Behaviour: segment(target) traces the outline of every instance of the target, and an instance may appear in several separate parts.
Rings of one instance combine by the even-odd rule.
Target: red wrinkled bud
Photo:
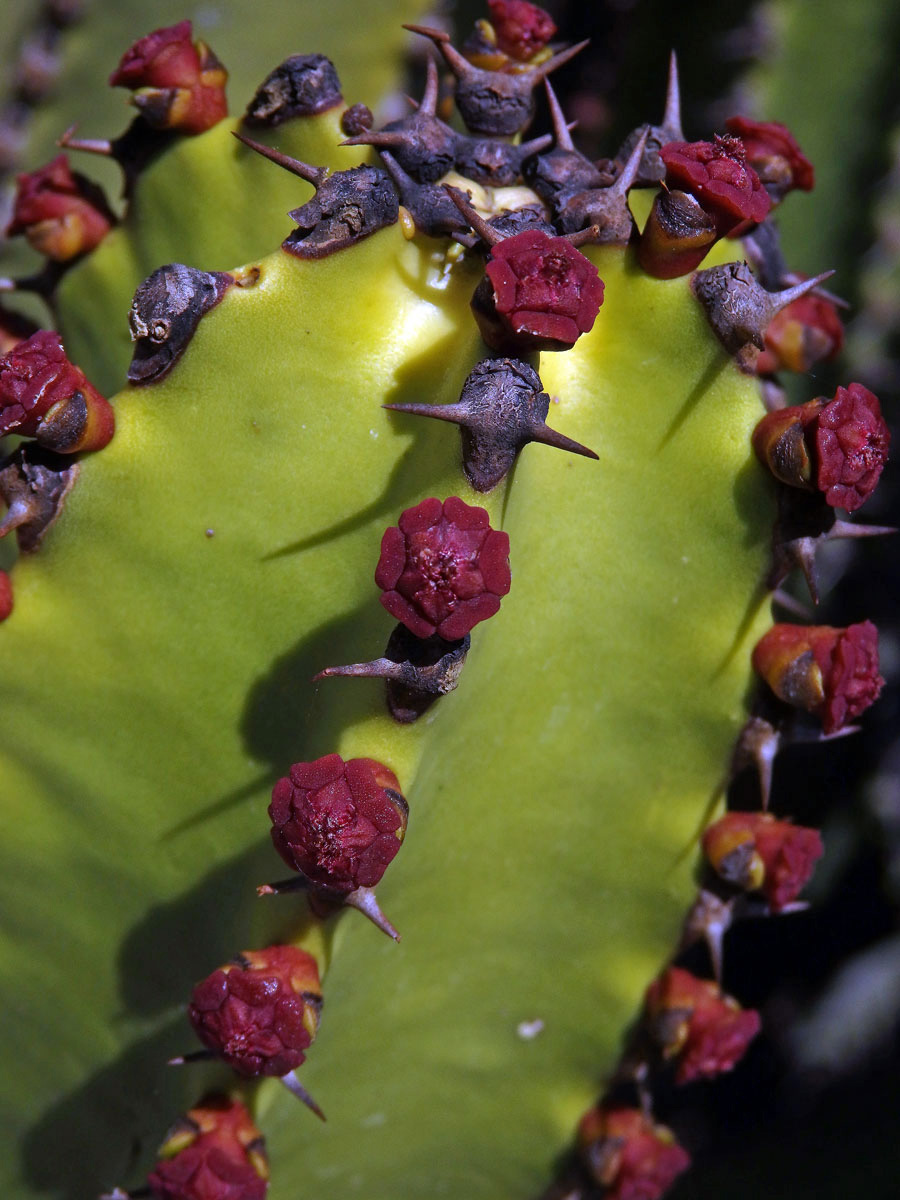
[[[890,433],[882,417],[879,402],[873,393],[858,383],[851,383],[848,388],[838,387],[833,400],[824,404],[806,428],[807,436],[814,430],[817,465],[817,485],[830,505],[852,511],[860,507],[876,486],[886,460],[890,441]]]
[[[792,302],[776,314],[764,331],[765,347],[756,361],[756,374],[767,375],[783,369],[804,373],[809,371],[819,362],[833,360],[842,348],[844,335],[843,325],[833,302],[814,293],[810,293]]]
[[[491,529],[486,509],[466,504],[455,496],[442,502],[432,497],[403,512],[396,527],[387,528],[382,540],[381,554],[375,573],[375,583],[382,589],[381,604],[417,637],[429,637],[436,633],[450,642],[463,638],[475,625],[498,612],[501,597],[509,593],[510,583],[508,534]]]
[[[82,371],[69,361],[58,335],[48,331],[39,331],[15,346],[0,361],[0,437],[11,433],[35,438],[40,445],[63,454],[100,449],[113,437],[115,423],[113,409],[106,400],[87,380]]]
[[[556,32],[557,27],[548,13],[541,8],[524,0],[488,0],[490,20],[496,34],[498,47],[507,55],[519,61],[526,61],[545,47]]]
[[[847,389],[839,387],[831,400],[821,397],[802,405],[773,411],[758,423],[752,435],[754,449],[761,462],[768,467],[778,480],[791,486],[821,491],[827,504],[852,512],[858,510],[875,489],[888,456],[890,433],[882,416],[878,398],[860,384],[852,383]]]
[[[739,138],[717,136],[713,142],[671,142],[661,147],[660,156],[666,167],[666,183],[669,188],[678,189],[693,195],[715,222],[717,234],[721,238],[735,233],[747,223],[757,224],[764,220],[771,208],[772,202],[752,167],[747,166],[743,144]]]
[[[690,1165],[690,1157],[676,1142],[672,1133],[667,1127],[656,1124],[639,1109],[601,1104],[587,1111],[580,1121],[577,1136],[580,1153],[594,1181],[603,1187],[603,1200],[657,1200]]]
[[[878,632],[873,623],[867,621],[842,628],[823,626],[801,626],[784,623],[774,625],[755,646],[752,656],[753,668],[780,699],[791,705],[808,711],[820,719],[826,734],[833,734],[867,710],[878,697],[885,680],[879,675]]]
[[[5,570],[0,570],[0,622],[4,621],[11,615],[14,606],[11,580],[9,575]]]
[[[317,1030],[321,1003],[321,989],[316,961],[309,953],[290,946],[273,946],[261,951],[244,951],[236,961],[224,965],[195,986],[190,999],[188,1016],[199,1039],[236,1071],[245,1076],[283,1076],[301,1064]]]
[[[725,124],[730,133],[740,138],[744,145],[747,159],[774,200],[778,201],[792,189],[811,191],[814,186],[814,169],[787,127],[777,122],[758,122],[742,116],[728,118]]]
[[[159,1152],[161,1158],[148,1176],[148,1187],[156,1200],[264,1200],[268,1184],[268,1167],[262,1137],[243,1104],[224,1097],[211,1097],[189,1112],[173,1127]]]
[[[645,1018],[650,1033],[666,1058],[676,1061],[676,1083],[683,1084],[702,1078],[710,1078],[733,1069],[761,1028],[760,1015],[754,1010],[743,1010],[734,999],[724,994],[714,981],[699,979],[684,969],[671,967],[651,984],[645,995]]]
[[[702,837],[703,852],[713,868],[725,881],[747,891],[762,891],[772,910],[778,912],[795,900],[810,878],[816,863],[824,851],[819,831],[776,819],[773,815],[763,812],[733,812],[727,814],[707,828]]]
[[[530,230],[502,240],[493,246],[485,268],[486,275],[473,296],[472,307],[483,338],[491,349],[502,354],[519,355],[537,350],[564,350],[570,348],[581,334],[591,330],[603,300],[604,285],[595,266],[564,238],[550,236],[541,230]]]
[[[268,812],[273,825],[271,833],[275,848],[289,866],[317,885],[344,892],[376,885],[398,851],[406,831],[408,809],[395,774],[382,764],[366,757],[345,761],[337,754],[330,754],[313,762],[293,764],[289,776],[276,782]]]
[[[228,73],[203,41],[191,42],[192,24],[187,19],[173,26],[160,29],[140,39],[127,50],[109,80],[111,86],[124,86],[134,91],[133,101],[148,124],[158,129],[177,129],[187,133],[200,133],[214,125],[228,114],[224,88]]]
[[[24,235],[32,247],[38,252],[57,262],[66,262],[93,249],[105,236],[114,222],[114,217],[100,188],[80,174],[71,172],[66,155],[61,154],[44,167],[32,172],[18,175],[12,219],[6,230],[7,236]]]

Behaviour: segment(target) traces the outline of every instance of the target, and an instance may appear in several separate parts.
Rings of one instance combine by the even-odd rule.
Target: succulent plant
[[[771,592],[798,566],[815,589],[815,551],[824,540],[878,531],[835,515],[861,506],[878,481],[890,439],[875,396],[860,383],[788,408],[773,374],[833,355],[841,332],[821,288],[784,270],[767,215],[792,187],[809,188],[812,169],[784,128],[745,122],[710,142],[683,140],[674,59],[662,125],[637,129],[616,159],[594,165],[576,150],[551,87],[554,136],[519,145],[548,70],[571,57],[546,14],[519,0],[495,0],[460,50],[443,30],[413,25],[452,68],[462,122],[444,105],[433,59],[420,103],[376,127],[359,64],[350,93],[319,44],[306,44],[256,78],[230,117],[225,107],[226,50],[182,24],[134,31],[110,57],[111,83],[131,89],[137,116],[108,142],[67,132],[64,156],[20,176],[9,227],[46,256],[16,287],[49,301],[53,330],[31,330],[24,308],[2,316],[0,638],[9,732],[0,760],[8,821],[0,886],[5,938],[0,967],[8,1008],[3,1120],[25,1149],[6,1158],[5,1196],[111,1194],[248,1198],[297,1196],[606,1197],[660,1196],[689,1160],[651,1111],[657,1080],[691,1083],[733,1068],[760,1025],[727,991],[726,928],[743,914],[791,910],[822,851],[818,834],[768,812],[774,753],[791,738],[839,736],[879,695],[877,633],[862,611],[848,628],[773,623]],[[124,202],[112,203],[68,162],[78,149],[103,153],[122,173]],[[758,812],[712,819],[733,778],[749,767],[760,776]],[[310,1120],[281,1084],[328,1121]],[[270,884],[280,856],[295,875]]]

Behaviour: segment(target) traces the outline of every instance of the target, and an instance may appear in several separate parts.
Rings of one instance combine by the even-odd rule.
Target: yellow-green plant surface
[[[15,565],[16,611],[0,632],[5,694],[2,976],[5,997],[3,1127],[20,1147],[3,1155],[4,1196],[85,1196],[118,1182],[136,1187],[168,1122],[225,1072],[215,1067],[166,1068],[166,1057],[194,1046],[183,1008],[192,984],[237,951],[279,936],[303,936],[327,958],[322,1029],[299,1075],[329,1116],[324,1127],[273,1082],[263,1085],[258,1105],[272,1160],[271,1196],[528,1198],[541,1187],[616,1057],[645,985],[672,950],[692,887],[692,842],[743,718],[749,647],[758,633],[770,509],[747,439],[760,410],[755,388],[720,351],[685,280],[648,280],[622,251],[589,250],[607,286],[597,325],[569,353],[542,356],[541,379],[554,398],[549,423],[597,450],[599,463],[530,446],[506,483],[485,500],[466,488],[455,430],[382,410],[383,402],[455,400],[469,368],[485,353],[467,305],[481,269],[474,254],[449,268],[439,242],[405,242],[397,225],[324,261],[304,262],[278,251],[261,260],[257,285],[228,291],[165,381],[116,396],[118,432],[108,449],[83,461],[80,480],[39,554]],[[477,629],[459,688],[411,728],[392,723],[376,681],[310,681],[322,666],[378,656],[392,627],[371,581],[383,529],[424,496],[456,494],[487,507],[511,537],[512,589],[494,620]],[[397,772],[411,807],[409,834],[378,895],[404,939],[396,946],[355,913],[302,933],[303,899],[256,899],[253,886],[284,872],[268,842],[265,808],[272,783],[290,764],[332,752],[381,758]],[[544,1023],[530,1040],[518,1026]]]

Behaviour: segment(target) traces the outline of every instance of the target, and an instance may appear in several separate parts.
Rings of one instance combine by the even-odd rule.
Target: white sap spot
[[[690,557],[686,555],[682,555],[681,560],[682,564],[686,565],[690,563]]]
[[[375,1112],[362,1119],[361,1126],[367,1129],[377,1128],[383,1126],[386,1122],[387,1118],[385,1113],[381,1112]]]
[[[528,1041],[535,1039],[544,1029],[544,1021],[538,1017],[530,1021],[523,1021],[518,1024],[516,1031],[518,1036],[522,1039]]]
[[[369,432],[370,436],[374,439],[375,439],[379,436],[377,431],[373,429],[370,429]]]

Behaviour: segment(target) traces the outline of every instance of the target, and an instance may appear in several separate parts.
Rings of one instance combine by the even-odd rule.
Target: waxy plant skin
[[[803,904],[823,843],[817,829],[791,821],[774,752],[795,737],[823,741],[864,721],[881,688],[877,630],[862,609],[847,627],[787,621],[772,590],[800,565],[813,585],[820,541],[868,532],[853,516],[877,486],[890,450],[886,418],[864,378],[786,407],[779,383],[837,354],[843,331],[822,281],[758,267],[779,205],[804,205],[815,171],[788,127],[737,114],[720,129],[683,129],[677,62],[647,97],[645,120],[609,159],[589,160],[548,77],[584,49],[527,0],[492,0],[474,27],[451,36],[411,1],[393,25],[373,14],[355,67],[348,19],[347,76],[293,12],[264,71],[245,78],[258,14],[243,12],[240,40],[179,20],[112,46],[88,39],[96,89],[121,88],[123,127],[97,128],[86,97],[67,97],[59,154],[18,171],[7,234],[41,259],[9,278],[0,317],[0,654],[7,711],[0,783],[8,813],[1,857],[5,1062],[16,1065],[0,1117],[17,1142],[0,1166],[5,1199],[244,1200],[366,1196],[368,1200],[657,1200],[702,1154],[677,1102],[741,1066],[764,1022],[732,983],[730,924],[749,912],[773,920]],[[406,36],[427,60],[414,102],[383,116],[382,91]],[[108,194],[90,181],[91,154],[107,157]],[[530,126],[541,94],[549,100],[551,131]]]

